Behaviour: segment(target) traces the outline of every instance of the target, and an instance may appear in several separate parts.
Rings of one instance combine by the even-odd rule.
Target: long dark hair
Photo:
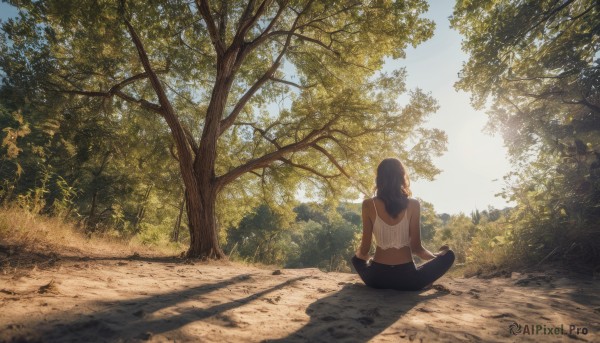
[[[380,199],[384,202],[387,213],[394,218],[408,206],[408,197],[412,194],[410,190],[410,182],[403,164],[397,158],[385,158],[379,165],[377,169],[376,184],[376,197]]]

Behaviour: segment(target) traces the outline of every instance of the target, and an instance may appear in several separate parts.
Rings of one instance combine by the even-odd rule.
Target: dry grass
[[[182,252],[181,248],[172,246],[162,247],[152,247],[144,245],[135,239],[124,239],[106,234],[88,236],[78,229],[74,223],[66,222],[60,218],[36,215],[17,207],[0,208],[0,266],[4,272],[21,268],[51,266],[59,259],[65,257],[73,258],[80,257],[124,257],[129,256],[162,257],[178,255]]]

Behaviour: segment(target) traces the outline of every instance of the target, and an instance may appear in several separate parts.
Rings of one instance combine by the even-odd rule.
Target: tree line
[[[287,219],[264,203],[245,216],[238,225],[227,229],[225,251],[232,259],[248,262],[282,266],[288,268],[316,267],[326,271],[351,272],[350,260],[360,243],[362,232],[361,203],[345,203],[332,207],[316,203],[303,203],[294,208],[294,215]],[[509,233],[511,208],[500,209],[490,208],[481,211],[476,210],[469,214],[438,214],[431,203],[421,200],[421,236],[425,246],[432,251],[444,244],[450,245],[455,251],[457,264],[470,274],[505,266],[513,263],[512,258],[514,235]],[[370,253],[374,253],[374,243]]]

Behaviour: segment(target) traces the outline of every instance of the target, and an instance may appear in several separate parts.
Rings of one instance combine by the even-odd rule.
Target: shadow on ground
[[[226,312],[264,298],[277,291],[289,286],[296,288],[301,287],[298,282],[311,277],[307,276],[294,277],[237,299],[224,298],[218,303],[208,303],[204,300],[208,293],[222,291],[246,282],[254,282],[254,274],[244,274],[221,281],[171,292],[118,301],[103,301],[90,304],[81,304],[85,307],[92,306],[94,310],[74,309],[67,313],[62,312],[59,317],[47,316],[40,323],[38,319],[20,324],[20,335],[15,332],[9,336],[0,335],[0,341],[25,342],[118,342],[144,341],[156,336],[181,341],[202,341],[202,336],[192,337],[180,329],[189,324],[207,320],[209,322],[217,320],[226,330],[229,318]],[[305,310],[310,317],[309,323],[283,338],[275,340],[264,340],[270,342],[309,341],[313,342],[328,341],[342,341],[365,342],[380,334],[410,310],[422,302],[445,294],[429,290],[426,295],[415,292],[401,292],[390,290],[374,290],[363,285],[347,284],[340,290],[332,293],[310,304]],[[410,336],[417,333],[403,331],[391,333],[397,337]],[[274,316],[272,320],[277,320],[280,328],[290,318],[279,318]],[[355,306],[358,299],[373,306]],[[211,336],[209,332],[201,330],[198,334]],[[422,306],[419,310],[426,312],[431,310]],[[266,337],[256,337],[257,341]],[[385,305],[380,301],[385,298]],[[229,324],[236,326],[235,322]]]
[[[190,263],[190,259],[174,256],[142,256],[136,253],[128,256],[95,257],[81,256],[84,252],[78,249],[72,248],[73,249],[61,248],[72,254],[58,253],[48,253],[32,251],[21,245],[6,245],[0,244],[0,268],[14,268],[24,270],[35,267],[42,269],[55,267],[65,262],[80,262],[91,261],[95,262],[110,261],[136,260],[145,262],[176,263]]]
[[[35,332],[29,332],[24,335],[11,338],[13,342],[93,342],[132,341],[149,339],[153,335],[157,335],[176,330],[190,323],[203,320],[213,316],[218,316],[224,312],[239,307],[307,277],[296,277],[247,296],[248,297],[201,308],[192,306],[186,307],[178,307],[178,312],[168,316],[155,317],[150,314],[182,303],[188,300],[198,300],[204,294],[234,285],[252,278],[250,274],[244,274],[223,281],[194,287],[179,291],[122,301],[104,302],[97,304],[102,310],[83,316],[76,313],[70,313],[71,320],[61,320],[50,325],[35,325],[42,323],[27,322],[25,327],[46,327]],[[133,308],[141,303],[144,309],[134,312]],[[179,339],[183,339],[175,333],[174,336]],[[48,322],[53,322],[52,318],[48,318]],[[186,340],[193,339],[187,336]],[[4,338],[0,336],[0,342]]]
[[[415,307],[420,311],[428,312],[433,310],[421,303],[447,294],[435,291],[419,292],[405,292],[390,290],[373,289],[360,284],[347,284],[339,291],[320,299],[309,305],[306,312],[310,317],[310,321],[304,326],[283,338],[275,340],[268,340],[264,342],[330,342],[334,341],[367,342],[380,334],[397,321],[402,319],[402,316]],[[416,335],[416,331],[412,332],[407,329],[386,333],[392,335],[391,339],[406,338],[412,340]],[[352,303],[359,299],[364,303],[374,305],[361,308]],[[380,301],[385,298],[384,306]]]

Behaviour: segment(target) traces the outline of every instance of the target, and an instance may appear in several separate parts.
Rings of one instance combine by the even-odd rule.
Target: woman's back
[[[383,201],[374,197],[371,201],[371,210],[368,214],[371,221],[375,238],[377,245],[374,257],[374,261],[379,263],[393,265],[406,263],[412,261],[412,256],[410,248],[410,239],[409,228],[412,221],[413,207],[411,204],[414,200],[409,200],[409,205],[394,218],[387,212]]]

